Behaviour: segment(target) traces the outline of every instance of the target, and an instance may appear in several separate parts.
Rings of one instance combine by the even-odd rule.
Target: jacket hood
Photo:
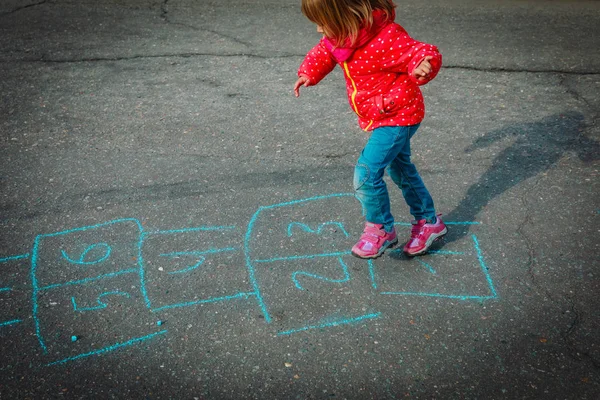
[[[337,62],[343,62],[349,59],[357,48],[361,47],[367,43],[381,31],[387,25],[394,22],[395,18],[395,11],[392,11],[392,15],[388,18],[385,12],[381,10],[373,10],[373,24],[369,27],[364,27],[359,31],[358,36],[354,44],[352,45],[348,37],[343,45],[338,45],[333,41],[326,37],[323,38],[323,42],[328,50],[332,53]]]

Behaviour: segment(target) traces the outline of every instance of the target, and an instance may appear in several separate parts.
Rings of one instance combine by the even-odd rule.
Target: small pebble
[[[77,341],[78,337],[76,336],[71,336],[71,341],[73,342]]]

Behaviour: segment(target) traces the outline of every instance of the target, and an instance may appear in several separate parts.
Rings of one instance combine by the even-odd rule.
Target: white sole
[[[392,247],[396,245],[398,243],[398,239],[396,238],[395,240],[391,242],[386,246],[382,246],[382,247],[379,252],[371,256],[362,256],[352,252],[350,253],[354,256],[361,259],[374,259],[380,257],[387,249]]]
[[[446,234],[448,230],[446,229],[448,228],[444,228],[444,230],[438,234],[432,234],[426,243],[425,248],[422,250],[418,252],[414,253],[410,253],[404,252],[409,256],[416,256],[421,255],[427,252],[429,248],[434,242],[436,240],[440,238]]]

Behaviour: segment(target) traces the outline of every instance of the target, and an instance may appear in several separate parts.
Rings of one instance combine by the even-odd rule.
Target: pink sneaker
[[[367,222],[359,241],[352,247],[352,254],[359,258],[376,258],[383,254],[386,249],[396,244],[398,241],[395,230],[389,233],[384,230],[382,224],[376,224]]]
[[[440,238],[447,233],[447,229],[441,218],[441,214],[438,214],[436,223],[433,224],[429,223],[424,219],[417,221],[412,221],[411,237],[404,247],[404,251],[407,255],[412,256],[420,255],[425,253],[433,243],[436,240]]]

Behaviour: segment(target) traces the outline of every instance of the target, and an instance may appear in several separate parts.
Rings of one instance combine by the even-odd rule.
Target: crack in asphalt
[[[230,40],[235,43],[243,45],[249,48],[252,47],[251,43],[246,42],[239,39],[235,37],[224,34],[220,32],[208,29],[194,27],[190,25],[179,24],[179,25],[183,25],[194,29],[200,31],[208,32],[222,37]]]
[[[24,60],[0,60],[0,63],[73,63],[120,61],[160,58],[182,58],[205,57],[243,57],[263,59],[302,58],[306,56],[303,54],[287,53],[275,54],[270,53],[266,55],[254,53],[221,53],[199,52],[185,52],[182,53],[146,55],[142,54],[138,55],[118,57],[96,57],[69,59],[47,59],[43,57],[38,59]],[[478,67],[458,65],[446,65],[441,68],[450,70],[454,69],[490,73],[538,73],[583,76],[589,76],[600,75],[600,71],[580,71],[553,69],[518,69],[494,67]],[[183,24],[171,22],[165,17],[168,23],[172,24],[185,26],[196,30],[209,32],[223,37],[245,46],[250,47],[251,45],[234,37],[229,36],[216,31],[199,28]],[[587,104],[591,108],[592,108],[588,101],[580,96],[573,90],[568,87],[568,92]]]
[[[531,186],[532,189],[519,198],[523,205],[523,209],[525,210],[525,216],[522,222],[517,226],[516,233],[524,240],[528,255],[527,264],[527,274],[531,281],[532,285],[544,293],[553,303],[557,303],[549,291],[537,282],[535,272],[534,271],[538,264],[535,249],[532,241],[523,228],[531,223],[530,209],[527,197],[531,192],[535,192],[535,190],[542,178],[539,176]]]
[[[37,3],[34,3],[18,7],[10,11],[4,12],[5,13],[0,13],[0,17],[7,16],[5,15],[10,15],[25,9],[35,7],[41,5],[42,5],[48,2],[48,0],[43,0]]]
[[[13,61],[5,60],[1,60],[0,63],[40,63],[59,64],[95,62],[127,61],[132,60],[160,58],[181,58],[204,57],[242,57],[264,59],[277,59],[298,57],[296,54],[264,55],[252,53],[232,53],[228,54],[218,53],[201,53],[192,52],[188,53],[159,54],[155,55],[138,55],[122,57],[96,57],[73,59],[46,59],[44,58],[28,60],[17,60]]]
[[[587,358],[596,369],[600,369],[600,360],[597,360],[590,352],[586,351],[579,350],[576,346],[571,336],[577,329],[581,324],[582,321],[581,316],[571,298],[569,300],[571,307],[571,312],[575,315],[571,323],[566,331],[562,336],[564,341],[566,345],[574,354],[574,358],[581,361],[582,357]]]
[[[588,70],[578,71],[572,70],[550,69],[523,69],[500,67],[480,67],[472,66],[450,65],[445,65],[441,68],[450,69],[457,69],[481,72],[508,73],[542,73],[553,74],[576,75],[596,75],[600,74],[600,71]]]
[[[246,47],[251,47],[251,44],[248,43],[234,37],[215,31],[209,29],[201,28],[191,25],[183,23],[171,21],[169,17],[169,8],[168,6],[169,0],[164,0],[160,7],[161,13],[160,17],[168,24],[178,26],[180,26],[200,32],[208,32],[220,36],[229,40],[235,43],[243,45]]]
[[[168,4],[169,0],[163,0],[163,1],[160,7],[161,13],[160,17],[168,22],[168,12],[169,12],[168,8]]]
[[[538,266],[534,243],[528,235],[527,235],[523,228],[528,225],[531,220],[529,210],[530,208],[527,199],[527,194],[520,197],[525,212],[525,216],[522,222],[515,231],[523,239],[528,253],[527,268],[527,274],[531,281],[532,286],[536,288],[540,291],[560,310],[562,310],[561,303],[552,295],[550,291],[537,281],[534,269]],[[600,362],[590,352],[579,350],[571,337],[576,331],[581,324],[582,319],[573,299],[568,296],[564,296],[570,305],[571,311],[575,316],[564,333],[560,334],[567,348],[571,350],[573,358],[580,361],[584,358],[588,359],[594,367],[600,369]],[[543,177],[539,177],[532,185],[530,192],[536,192],[536,188],[540,183]],[[527,282],[523,282],[528,286]]]
[[[590,103],[590,101],[580,94],[570,83],[566,78],[566,76],[560,76],[559,84],[566,89],[566,93],[572,96],[575,100],[584,104],[588,109],[591,117],[591,121],[585,124],[587,129],[588,128],[595,126],[597,121],[599,112],[595,106]]]

